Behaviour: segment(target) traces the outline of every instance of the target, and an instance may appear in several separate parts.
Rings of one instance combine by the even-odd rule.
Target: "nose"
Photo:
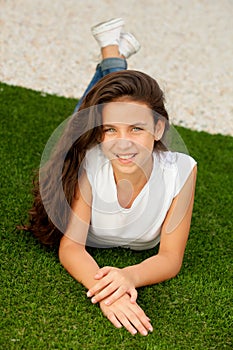
[[[126,150],[131,148],[133,144],[132,140],[131,140],[128,138],[118,138],[116,141],[116,145],[119,150]]]

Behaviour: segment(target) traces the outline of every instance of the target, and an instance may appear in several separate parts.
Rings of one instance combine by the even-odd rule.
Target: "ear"
[[[164,121],[159,119],[155,126],[155,130],[154,137],[155,141],[159,141],[162,137],[165,129],[165,123]]]

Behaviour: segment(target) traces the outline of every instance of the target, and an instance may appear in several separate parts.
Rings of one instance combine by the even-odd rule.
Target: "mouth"
[[[138,153],[132,153],[128,154],[115,154],[116,158],[121,162],[127,164],[125,163],[129,163],[133,161],[137,154]]]

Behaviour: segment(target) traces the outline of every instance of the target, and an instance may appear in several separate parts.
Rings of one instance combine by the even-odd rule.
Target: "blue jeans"
[[[78,110],[84,98],[91,89],[101,78],[110,73],[128,69],[127,68],[127,63],[125,59],[115,57],[117,58],[108,58],[104,59],[97,65],[95,73],[84,93],[77,104],[74,111],[75,112]]]

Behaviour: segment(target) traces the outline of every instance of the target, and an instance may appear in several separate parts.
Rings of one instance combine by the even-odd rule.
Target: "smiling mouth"
[[[118,159],[125,160],[129,160],[133,159],[136,155],[136,153],[132,153],[134,154],[116,154],[116,156]]]

